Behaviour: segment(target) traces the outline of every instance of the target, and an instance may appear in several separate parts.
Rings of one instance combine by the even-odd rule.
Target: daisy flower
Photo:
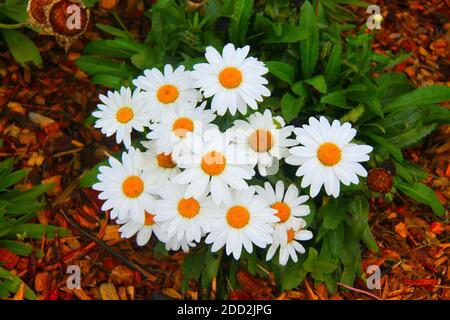
[[[186,241],[188,240],[184,237],[180,240],[178,240],[176,235],[175,235],[171,237],[161,241],[165,243],[165,247],[167,251],[177,251],[181,249],[183,252],[188,253],[190,248],[196,247],[196,243],[192,241]]]
[[[144,141],[140,143],[147,149],[146,152],[141,153],[137,163],[137,167],[141,169],[148,177],[147,184],[151,185],[155,188],[159,188],[159,186],[163,184],[172,178],[180,173],[180,169],[177,166],[171,154],[158,153],[156,146],[154,141]]]
[[[275,215],[280,219],[275,225],[275,233],[283,244],[287,241],[287,231],[291,229],[297,230],[300,228],[302,221],[301,217],[308,215],[310,213],[310,209],[308,205],[304,204],[309,198],[307,195],[299,196],[299,191],[295,185],[290,184],[285,193],[284,183],[281,180],[276,182],[275,191],[269,182],[265,182],[264,187],[259,186],[255,186],[257,194],[264,200],[267,206],[276,210]]]
[[[357,176],[367,177],[367,172],[359,162],[368,161],[370,158],[368,154],[374,149],[368,145],[358,145],[350,142],[355,136],[357,132],[351,126],[348,122],[341,125],[338,120],[334,120],[331,125],[325,117],[320,117],[320,121],[312,117],[309,120],[309,124],[294,130],[297,136],[297,139],[303,146],[294,147],[290,149],[291,156],[286,157],[287,164],[299,166],[296,175],[303,176],[301,186],[303,188],[310,186],[310,193],[311,197],[315,197],[319,192],[323,184],[327,194],[337,198],[340,191],[340,182],[347,186],[352,183],[356,184],[360,181]]]
[[[272,243],[273,223],[278,221],[275,210],[266,206],[264,201],[262,201],[258,195],[255,195],[255,187],[250,187],[242,191],[237,191],[233,190],[231,199],[226,200],[222,206],[218,207],[211,217],[211,231],[204,241],[208,244],[212,244],[211,252],[216,252],[225,245],[227,255],[233,254],[233,257],[237,260],[241,255],[243,246],[248,253],[252,253],[254,243],[257,247],[264,248],[268,244]]]
[[[189,184],[186,190],[186,196],[195,198],[199,197],[206,192],[211,192],[211,196],[215,204],[218,205],[223,201],[231,199],[230,187],[239,190],[245,190],[248,186],[245,180],[251,179],[255,173],[251,167],[245,164],[240,164],[235,148],[233,148],[227,136],[217,130],[213,130],[205,133],[203,138],[204,144],[202,149],[193,148],[191,154],[179,156],[178,165],[185,170],[173,179],[174,182],[180,184]]]
[[[173,112],[166,113],[165,117],[161,119],[161,122],[150,125],[151,132],[147,136],[148,139],[156,141],[157,152],[167,154],[171,153],[177,144],[184,144],[189,145],[194,138],[201,140],[203,132],[211,129],[215,129],[218,127],[211,123],[217,116],[210,110],[205,110],[206,102],[204,102],[198,108],[191,104],[181,104],[176,106]],[[188,138],[188,133],[194,134],[194,137],[190,136]]]
[[[150,125],[151,114],[145,102],[142,92],[135,90],[132,94],[130,88],[121,87],[120,92],[116,91],[108,91],[106,96],[101,94],[99,98],[103,104],[98,104],[99,111],[92,112],[94,117],[99,118],[95,124],[95,128],[101,128],[102,133],[109,137],[116,133],[116,142],[119,144],[123,142],[127,150],[131,145],[131,133],[133,129],[140,132]]]
[[[202,234],[209,231],[208,215],[212,214],[214,210],[210,203],[210,199],[204,195],[197,197],[185,197],[186,186],[182,186],[171,183],[167,183],[165,187],[159,192],[161,199],[157,201],[157,214],[154,220],[160,223],[164,223],[164,227],[167,232],[168,237],[176,236],[176,240],[180,241],[184,238],[189,242],[193,241],[200,242]]]
[[[133,84],[144,92],[148,106],[152,113],[152,120],[156,122],[165,117],[167,112],[174,111],[175,106],[199,102],[202,96],[199,91],[192,86],[192,80],[189,75],[189,72],[185,71],[184,66],[180,66],[174,70],[171,65],[164,65],[164,74],[156,68],[144,71],[144,76],[139,76],[137,79],[133,80]]]
[[[286,234],[286,241],[282,240],[275,235],[274,238],[273,243],[268,249],[266,257],[266,262],[272,259],[277,249],[280,248],[279,253],[279,261],[280,265],[286,265],[290,257],[295,263],[298,261],[297,252],[304,254],[306,249],[298,242],[296,240],[300,241],[304,241],[312,239],[313,235],[311,231],[307,230],[303,230],[306,226],[306,222],[301,218],[301,224],[299,229],[291,229],[284,231]]]
[[[122,225],[119,229],[122,238],[128,239],[137,234],[136,239],[138,246],[143,246],[147,244],[153,234],[161,241],[165,239],[164,233],[161,228],[161,224],[157,223],[154,219],[155,215],[145,212],[144,214],[145,216],[143,224],[137,223],[131,219],[123,220],[117,220],[116,222]]]
[[[154,207],[154,199],[149,193],[150,185],[147,183],[149,176],[136,167],[136,159],[140,157],[140,151],[132,147],[126,152],[122,153],[122,163],[113,157],[109,157],[109,166],[99,166],[100,173],[97,177],[99,182],[93,185],[93,189],[101,192],[98,196],[100,200],[106,200],[102,206],[102,211],[111,210],[110,214],[112,219],[118,218],[121,220],[132,219],[135,223],[145,224],[145,211],[151,212]]]
[[[298,144],[297,140],[288,138],[291,134],[294,128],[293,126],[284,127],[284,121],[277,118],[275,123],[274,119],[270,110],[266,109],[264,114],[257,112],[251,114],[246,120],[236,120],[232,129],[233,140],[243,148],[242,152],[247,155],[250,163],[254,165],[258,164],[258,172],[263,176],[267,176],[267,168],[272,167],[274,158],[279,160],[289,154],[288,148]]]
[[[191,75],[194,80],[194,86],[200,88],[206,98],[213,97],[211,107],[213,111],[217,111],[218,115],[224,115],[228,109],[233,116],[238,109],[241,114],[246,114],[247,110],[247,105],[256,110],[257,108],[257,102],[261,102],[264,96],[270,96],[270,91],[264,86],[269,82],[262,76],[268,72],[268,70],[264,63],[253,57],[247,57],[251,47],[247,46],[235,49],[234,45],[230,43],[226,45],[223,49],[222,55],[215,49],[211,46],[206,48],[205,56],[208,63],[202,63],[194,65]]]

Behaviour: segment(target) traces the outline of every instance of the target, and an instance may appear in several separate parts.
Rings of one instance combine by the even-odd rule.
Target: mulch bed
[[[75,66],[74,60],[81,54],[84,42],[99,36],[92,30],[66,54],[49,38],[33,35],[35,42],[39,44],[45,62],[42,69],[24,69],[15,64],[7,52],[0,53],[0,139],[4,140],[0,148],[0,160],[15,156],[17,167],[31,169],[21,188],[25,188],[44,182],[56,182],[56,187],[46,194],[46,208],[39,212],[35,220],[43,224],[59,225],[70,229],[73,236],[53,240],[43,239],[32,244],[44,252],[43,258],[20,258],[5,254],[2,260],[15,261],[7,266],[19,276],[43,299],[142,299],[181,298],[196,299],[198,295],[194,285],[183,295],[181,288],[181,269],[182,253],[165,256],[154,254],[152,243],[143,248],[136,247],[133,239],[128,241],[120,238],[117,227],[100,209],[101,204],[92,190],[77,188],[80,175],[118,149],[114,142],[83,122],[95,108],[101,89],[90,83],[88,76]],[[380,249],[380,253],[368,252],[363,253],[363,269],[374,264],[380,266],[382,273],[381,289],[368,292],[364,283],[358,281],[353,288],[340,290],[334,295],[329,294],[324,285],[315,285],[308,278],[298,289],[280,293],[275,286],[273,278],[269,275],[268,280],[260,280],[241,269],[236,275],[241,288],[232,292],[231,298],[282,299],[444,299],[450,299],[450,249],[448,215],[445,221],[438,221],[430,210],[397,194],[392,202],[376,199],[371,199],[370,222]],[[394,69],[406,73],[414,84],[421,86],[437,83],[449,85],[449,58],[450,26],[448,13],[449,1],[431,0],[425,1],[378,1],[385,19],[377,34],[374,49],[379,52],[412,51],[412,56]],[[427,184],[432,186],[445,206],[450,198],[450,126],[443,126],[419,148],[405,150],[404,157],[420,165],[430,173]],[[79,265],[82,275],[82,289],[69,290],[66,286],[66,267],[73,264]],[[367,15],[364,11],[357,11],[364,23]],[[20,290],[14,298],[22,299],[24,290]]]

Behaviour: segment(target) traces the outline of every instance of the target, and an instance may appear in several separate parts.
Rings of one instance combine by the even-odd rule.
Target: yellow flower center
[[[295,233],[293,229],[289,229],[287,232],[287,242],[290,243],[294,240]]]
[[[178,88],[174,86],[169,84],[167,84],[160,87],[157,92],[157,97],[160,102],[166,104],[172,103],[178,98],[179,94]]]
[[[280,219],[279,223],[283,223],[287,221],[289,218],[291,213],[291,209],[290,208],[286,203],[282,202],[275,202],[271,207],[276,210],[277,210],[277,213],[275,215]]]
[[[129,122],[129,121],[133,119],[134,115],[134,114],[133,110],[129,107],[123,107],[119,109],[116,114],[116,120],[119,122],[124,124]]]
[[[222,70],[219,75],[219,80],[222,86],[228,89],[232,89],[237,87],[241,84],[242,80],[242,75],[241,71],[234,67],[227,67]]]
[[[178,206],[178,211],[180,215],[184,217],[189,219],[194,217],[199,213],[200,207],[199,202],[193,198],[192,197],[190,198],[184,198],[179,201]]]
[[[328,166],[332,166],[337,164],[341,159],[341,151],[339,147],[335,144],[333,143],[328,142],[321,144],[317,152],[317,156],[319,160],[323,165]]]
[[[144,224],[147,226],[151,226],[151,225],[155,224],[154,217],[156,216],[147,212],[145,212],[145,220]]]
[[[242,206],[238,205],[232,207],[227,211],[226,220],[227,218],[227,223],[233,228],[239,229],[244,227],[248,224],[250,219],[250,215],[248,209]]]
[[[135,198],[141,195],[144,189],[144,183],[142,179],[140,177],[136,176],[129,176],[123,181],[122,188],[123,192],[127,197],[131,198]]]
[[[167,154],[161,153],[157,155],[157,161],[159,166],[166,169],[174,168],[176,165],[172,158],[171,154],[165,155]]]
[[[201,166],[202,170],[207,174],[211,176],[215,176],[219,175],[224,171],[226,164],[226,160],[224,156],[221,152],[216,151],[212,151],[205,154],[202,159]]]
[[[185,137],[187,132],[192,132],[194,128],[194,124],[192,120],[188,118],[184,117],[178,119],[173,123],[172,130],[177,137],[183,138]]]
[[[252,149],[258,152],[264,152],[270,150],[273,146],[273,142],[272,135],[270,131],[265,129],[258,129],[252,133],[249,138],[249,143]]]

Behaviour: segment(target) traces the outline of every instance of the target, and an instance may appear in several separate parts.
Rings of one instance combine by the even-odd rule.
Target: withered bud
[[[51,25],[47,24],[47,20],[45,11],[45,7],[56,1],[54,0],[29,0],[27,7],[28,18],[31,25],[40,29],[41,34],[52,34]]]
[[[47,18],[47,22],[51,27],[57,41],[59,45],[63,46],[67,51],[72,44],[74,42],[85,32],[89,23],[90,13],[81,0],[57,0],[45,7],[45,10]]]
[[[367,181],[368,188],[372,191],[382,193],[384,194],[389,192],[391,190],[393,183],[393,179],[391,174],[386,170],[382,168],[376,168],[371,170],[370,170],[368,174]]]

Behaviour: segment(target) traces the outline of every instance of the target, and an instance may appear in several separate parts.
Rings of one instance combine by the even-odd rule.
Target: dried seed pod
[[[89,11],[81,0],[57,0],[45,7],[45,11],[47,19],[47,23],[51,26],[54,35],[59,45],[64,47],[67,52],[70,47],[86,30],[89,23],[90,15]]]
[[[53,34],[51,26],[47,23],[47,19],[45,11],[45,7],[58,0],[28,0],[27,10],[28,18],[31,25],[40,29],[41,34],[49,35]]]
[[[393,183],[393,179],[391,174],[386,170],[382,168],[376,168],[371,170],[370,170],[368,174],[367,181],[368,188],[372,191],[378,192],[381,193],[387,193],[391,190]]]

